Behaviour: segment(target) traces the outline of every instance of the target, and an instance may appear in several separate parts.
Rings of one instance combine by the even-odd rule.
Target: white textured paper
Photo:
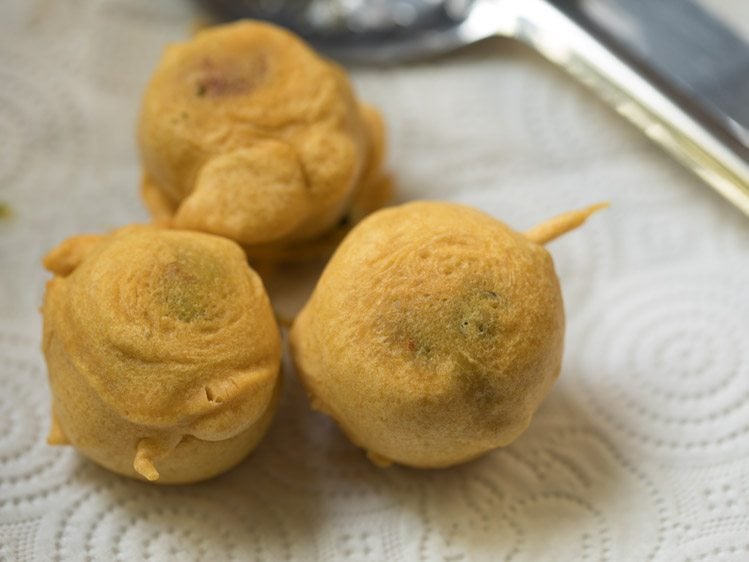
[[[0,199],[12,212],[0,221],[0,561],[125,560],[392,561],[599,560],[749,560],[749,221],[658,150],[570,79],[522,47],[497,40],[433,62],[383,70],[357,69],[352,73],[361,96],[384,109],[390,132],[390,166],[398,180],[398,200],[437,198],[471,203],[522,230],[558,212],[606,199],[613,205],[583,228],[550,245],[563,285],[569,321],[563,375],[524,436],[509,447],[450,470],[376,469],[324,416],[311,412],[287,362],[285,395],[273,428],[258,450],[236,469],[213,481],[188,487],[157,487],[114,476],[67,449],[46,446],[49,398],[41,354],[39,306],[46,276],[40,265],[41,256],[66,237],[148,219],[136,194],[139,172],[133,138],[140,93],[166,42],[188,36],[195,17],[194,6],[185,0],[5,1],[0,11]],[[711,1],[738,22],[749,22],[749,5],[743,0]]]

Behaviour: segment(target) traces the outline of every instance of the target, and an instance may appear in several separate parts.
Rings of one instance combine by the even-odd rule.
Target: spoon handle
[[[668,152],[749,216],[749,53],[749,47],[688,0],[663,0],[659,2],[640,0],[592,0],[577,2],[566,0],[518,0],[513,28],[506,31],[567,70]]]

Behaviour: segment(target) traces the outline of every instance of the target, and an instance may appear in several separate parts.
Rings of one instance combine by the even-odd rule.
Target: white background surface
[[[187,37],[194,22],[191,4],[181,1],[113,0],[3,2],[0,20],[0,198],[14,213],[0,225],[0,560],[451,560],[749,560],[749,221],[645,140],[562,73],[519,46],[495,40],[442,60],[385,70],[356,69],[353,76],[362,97],[382,108],[390,127],[390,166],[398,179],[398,199],[439,198],[472,203],[522,230],[557,212],[605,199],[613,205],[582,229],[551,245],[565,294],[569,324],[563,375],[528,431],[512,446],[450,471],[376,470],[323,416],[311,413],[289,368],[283,404],[267,440],[240,467],[211,482],[183,488],[158,488],[114,476],[78,457],[72,449],[47,447],[48,401],[37,311],[46,275],[40,267],[41,256],[66,237],[148,219],[137,196],[139,171],[134,143],[134,123],[142,89],[166,42]],[[749,4],[741,0],[710,0],[711,4],[749,34]]]

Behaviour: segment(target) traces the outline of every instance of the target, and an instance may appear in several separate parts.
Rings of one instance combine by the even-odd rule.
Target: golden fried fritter
[[[384,466],[392,462],[418,467],[442,467],[466,461],[496,447],[507,445],[522,433],[559,374],[563,349],[564,315],[559,284],[550,255],[540,244],[581,223],[596,207],[562,216],[523,236],[488,215],[462,205],[433,202],[418,202],[376,212],[353,229],[329,262],[313,294],[293,325],[290,337],[296,367],[314,407],[332,416],[354,443],[366,449],[371,460]]]
[[[163,483],[186,483],[210,478],[234,466],[257,445],[270,423],[275,410],[280,383],[280,336],[269,301],[259,277],[248,266],[242,248],[228,240],[202,233],[173,231],[153,227],[131,226],[105,236],[80,236],[67,240],[45,258],[45,267],[56,275],[48,283],[42,310],[44,322],[43,341],[53,399],[53,422],[49,440],[52,444],[71,443],[83,454],[116,473]]]
[[[384,128],[378,111],[358,103],[343,69],[317,55],[296,36],[270,24],[247,21],[202,30],[192,40],[169,47],[154,74],[143,98],[138,137],[144,171],[142,194],[155,219],[182,228],[218,234],[240,243],[251,257],[290,259],[332,247],[338,240],[341,225],[380,206],[389,194],[390,182],[380,171],[384,149]]]

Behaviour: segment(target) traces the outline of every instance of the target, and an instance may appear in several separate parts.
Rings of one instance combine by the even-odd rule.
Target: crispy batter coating
[[[354,443],[366,449],[371,460],[384,466],[393,462],[416,467],[442,467],[466,461],[494,448],[509,444],[523,432],[560,372],[565,320],[561,293],[551,257],[542,246],[487,215],[462,205],[433,202],[417,202],[376,212],[355,227],[331,258],[311,298],[295,321],[290,336],[294,360],[313,407],[332,416]],[[545,230],[534,230],[540,241],[549,240],[581,223],[595,208],[568,215]]]
[[[70,443],[89,458],[116,473],[166,484],[192,482],[210,478],[234,466],[258,444],[274,414],[280,383],[280,336],[268,298],[259,277],[248,266],[242,249],[231,241],[202,233],[171,231],[154,227],[131,226],[105,236],[80,236],[67,240],[45,258],[45,267],[56,275],[48,283],[42,310],[44,321],[43,342],[53,399],[53,420],[49,443]]]
[[[295,35],[269,24],[245,21],[203,30],[190,41],[168,47],[146,90],[140,117],[138,137],[144,171],[142,194],[155,219],[175,226],[222,235],[240,243],[251,257],[292,259],[328,249],[338,241],[341,225],[380,206],[390,193],[390,182],[381,170],[384,147],[384,128],[377,110],[358,103],[343,69],[317,55]]]

